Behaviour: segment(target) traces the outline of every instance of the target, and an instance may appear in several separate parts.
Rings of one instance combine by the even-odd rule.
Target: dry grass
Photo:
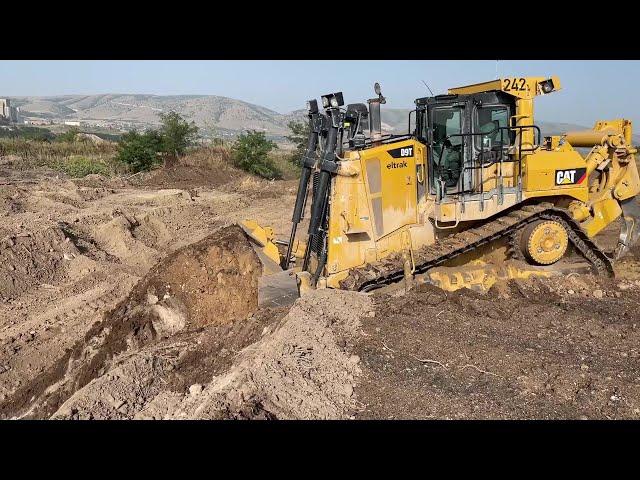
[[[80,177],[90,173],[100,173],[106,175],[116,175],[128,172],[127,167],[116,160],[117,148],[117,143],[106,142],[98,144],[90,142],[45,142],[32,140],[0,138],[0,157],[11,157],[13,168],[24,170],[40,167],[48,167],[68,174],[75,177]],[[231,156],[230,148],[226,146],[217,146],[207,145],[190,148],[186,154],[177,161],[181,165],[215,171],[226,171],[235,170]],[[283,150],[275,150],[269,155],[285,180],[297,178],[301,169],[290,161],[291,153]]]
[[[198,146],[187,151],[186,155],[179,160],[180,164],[187,166],[198,167],[205,169],[210,169],[214,170],[219,169],[226,169],[232,166],[232,162],[229,148],[222,146]]]
[[[14,168],[25,170],[44,166],[76,176],[80,175],[85,171],[91,173],[100,172],[104,174],[115,174],[124,171],[123,166],[114,161],[117,149],[117,144],[108,142],[97,144],[90,142],[48,142],[20,139],[0,139],[0,157],[11,156],[13,160],[12,164]],[[79,164],[83,168],[78,168]]]

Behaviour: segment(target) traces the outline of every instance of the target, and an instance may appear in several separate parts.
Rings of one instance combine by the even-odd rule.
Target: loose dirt
[[[403,296],[395,298],[384,296],[376,298],[376,314],[363,323],[364,334],[354,350],[363,359],[364,379],[356,390],[359,399],[367,405],[357,418],[377,418],[522,419],[640,418],[640,329],[638,324],[637,307],[640,297],[640,283],[583,276],[566,279],[541,279],[497,285],[485,296],[471,291],[444,292],[432,286],[421,286]]]
[[[4,162],[0,175],[0,418],[129,419],[559,418],[640,418],[640,374],[637,309],[640,298],[640,249],[617,263],[615,280],[582,275],[496,284],[487,295],[465,290],[449,293],[424,285],[396,296],[320,290],[297,300],[293,307],[257,308],[257,284],[261,266],[236,223],[248,217],[274,227],[277,237],[288,239],[296,182],[267,182],[230,169],[222,172],[202,164],[175,167],[129,178],[106,178],[96,175],[73,181],[48,170],[14,171]],[[613,228],[599,242],[616,243]]]

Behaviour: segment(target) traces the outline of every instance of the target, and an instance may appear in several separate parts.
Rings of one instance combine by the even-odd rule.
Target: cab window
[[[448,138],[450,145],[444,146],[445,139],[453,135],[460,135],[462,128],[462,121],[463,117],[461,109],[456,107],[449,107],[445,108],[436,108],[433,112],[433,173],[434,171],[433,181],[434,187],[438,178],[441,177],[445,182],[446,187],[451,188],[457,186],[462,170],[463,146],[463,137],[459,136]]]
[[[509,131],[505,128],[508,127],[509,113],[508,108],[502,104],[498,106],[483,106],[476,109],[474,129],[475,133],[483,133],[475,136],[475,146],[478,151],[482,147],[489,150],[498,147],[509,146]]]

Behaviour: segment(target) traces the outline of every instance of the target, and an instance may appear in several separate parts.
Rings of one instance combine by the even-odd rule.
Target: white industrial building
[[[0,118],[6,122],[13,123],[18,123],[19,119],[19,108],[10,106],[10,99],[6,98],[0,98]]]

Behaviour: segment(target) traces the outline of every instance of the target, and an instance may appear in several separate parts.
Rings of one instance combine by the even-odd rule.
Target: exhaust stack
[[[379,97],[367,100],[369,107],[369,121],[370,135],[372,143],[376,144],[380,142],[382,137],[381,114],[381,109],[380,105],[386,103],[386,99],[381,93],[381,87],[377,81],[374,85],[374,91]]]

